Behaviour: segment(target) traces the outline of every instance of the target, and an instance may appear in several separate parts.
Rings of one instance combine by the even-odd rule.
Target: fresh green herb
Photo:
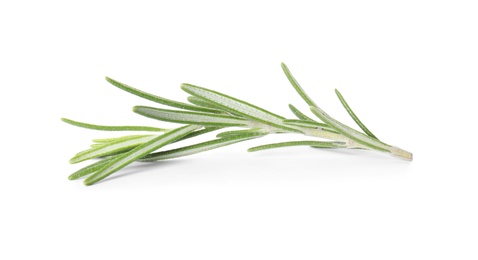
[[[107,77],[106,80],[115,86],[125,91],[146,99],[168,106],[184,110],[171,110],[142,106],[134,106],[133,111],[143,116],[162,121],[184,124],[180,127],[171,129],[143,126],[109,126],[89,124],[62,118],[64,122],[79,127],[97,130],[110,131],[145,131],[150,133],[146,135],[130,135],[110,138],[94,139],[90,148],[77,154],[69,162],[76,163],[92,159],[101,159],[69,175],[69,179],[73,180],[85,177],[84,184],[91,185],[103,179],[134,162],[149,162],[170,159],[190,155],[276,133],[298,133],[311,137],[322,138],[318,140],[294,141],[263,145],[250,148],[249,152],[293,146],[306,146],[315,148],[342,149],[358,149],[373,150],[385,153],[408,160],[413,158],[411,153],[380,141],[361,121],[353,111],[338,90],[335,91],[340,101],[348,113],[361,129],[363,133],[348,126],[331,117],[314,102],[301,87],[286,65],[282,63],[282,68],[287,78],[318,120],[311,118],[292,105],[288,107],[298,119],[288,119],[246,102],[215,91],[189,84],[182,84],[181,88],[190,95],[187,99],[191,104],[171,100],[141,91]],[[227,127],[241,127],[247,129],[241,130],[228,130],[217,134],[215,139],[170,150],[157,151],[165,146]]]

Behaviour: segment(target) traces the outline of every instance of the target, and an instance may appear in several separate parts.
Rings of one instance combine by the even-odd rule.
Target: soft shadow
[[[394,176],[405,173],[414,164],[407,161],[384,154],[372,151],[343,149],[314,149],[316,153],[305,151],[296,150],[292,156],[289,152],[273,151],[254,154],[244,154],[233,156],[218,153],[213,157],[198,160],[191,158],[187,158],[147,163],[135,163],[130,165],[98,183],[106,182],[138,173],[152,172],[157,173],[171,173],[172,167],[181,169],[178,171],[187,174],[179,178],[181,183],[185,181],[190,182],[218,182],[241,181],[254,182],[260,180],[266,180],[270,182],[286,180],[290,181],[305,180],[309,181],[314,180],[336,178],[341,179],[362,176],[366,179],[381,176]],[[191,162],[195,166],[188,166]]]
[[[141,172],[144,172],[152,169],[156,169],[158,166],[165,167],[182,163],[181,160],[170,160],[166,161],[152,162],[139,163],[139,162],[122,169],[114,174],[114,175],[104,179],[97,183],[101,183],[120,178]]]

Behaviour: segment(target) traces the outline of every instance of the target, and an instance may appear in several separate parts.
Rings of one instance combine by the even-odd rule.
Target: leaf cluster
[[[84,178],[84,185],[90,185],[96,183],[134,162],[150,162],[176,158],[194,154],[253,139],[276,133],[293,133],[321,139],[285,142],[268,144],[250,148],[250,152],[293,146],[305,146],[329,149],[345,148],[374,150],[411,160],[412,154],[403,150],[380,141],[362,122],[353,111],[339,91],[335,90],[336,95],[348,113],[363,132],[354,129],[331,117],[312,100],[295,79],[286,65],[282,63],[282,68],[287,78],[296,91],[303,99],[317,119],[310,118],[293,105],[288,106],[297,119],[289,119],[252,104],[216,91],[186,83],[181,85],[181,89],[192,96],[187,97],[189,104],[168,99],[142,91],[110,78],[106,77],[107,81],[118,88],[137,96],[176,109],[167,109],[144,106],[134,106],[133,111],[138,114],[156,120],[181,124],[178,128],[169,129],[147,126],[108,126],[85,123],[63,118],[64,122],[76,126],[89,129],[107,131],[124,131],[147,132],[147,134],[128,135],[120,137],[93,140],[90,148],[80,152],[71,159],[69,163],[77,163],[93,159],[98,160],[68,176],[70,180]],[[230,127],[246,128],[242,130],[228,130],[218,133],[214,139],[173,149],[164,149],[167,145],[178,142],[214,131],[223,130]]]

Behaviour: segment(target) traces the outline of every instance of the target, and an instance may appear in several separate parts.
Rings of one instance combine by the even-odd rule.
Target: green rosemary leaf
[[[117,155],[131,151],[133,149],[139,145],[135,146],[134,146],[128,149],[121,150],[114,152],[108,154],[108,155],[97,157],[98,158],[104,158]]]
[[[331,117],[318,107],[311,106],[310,108],[312,112],[324,122],[332,127],[336,130],[343,135],[360,144],[373,149],[386,152],[390,152],[391,146],[357,131],[343,124]]]
[[[283,63],[281,63],[281,66],[286,76],[292,85],[298,93],[309,106],[317,106],[315,103],[307,94],[302,88],[293,76],[287,66]]]
[[[223,128],[221,127],[206,127],[206,128],[194,131],[183,137],[173,142],[177,142],[181,141],[194,137],[211,132],[221,129]]]
[[[84,128],[97,130],[110,131],[143,131],[160,132],[164,132],[168,130],[169,129],[158,128],[154,127],[140,126],[111,126],[97,125],[80,122],[72,120],[65,118],[61,118],[62,121],[72,125]]]
[[[221,109],[216,106],[208,101],[202,98],[193,96],[188,96],[190,97],[187,97],[188,102],[197,106],[209,108],[214,109],[220,111]]]
[[[107,164],[100,170],[87,178],[84,182],[85,185],[91,185],[107,177],[117,171],[123,168],[136,160],[143,157],[152,152],[166,145],[187,135],[195,130],[200,128],[200,126],[191,125],[187,125],[182,127],[174,129],[147,142],[141,145],[126,153],[119,155],[114,159]]]
[[[154,136],[152,135],[129,135],[125,136],[111,138],[95,139],[93,139],[93,142],[99,143],[99,144],[115,142],[132,139],[144,137],[150,136]]]
[[[250,134],[246,134],[231,136],[224,138],[216,139],[184,147],[170,150],[153,153],[146,156],[137,161],[144,162],[148,162],[169,159],[185,156],[207,151],[225,146],[239,142],[248,140],[256,138],[263,135],[252,133],[248,133]]]
[[[146,136],[144,137],[136,137],[117,141],[108,143],[107,142],[104,146],[94,147],[79,153],[69,160],[72,164],[84,161],[90,159],[110,155],[114,153],[121,152],[128,150],[151,140],[157,136]]]
[[[168,99],[158,96],[142,91],[110,78],[106,76],[106,80],[113,85],[125,91],[135,95],[154,102],[165,105],[182,109],[195,111],[206,112],[214,113],[219,111],[213,109],[201,107],[196,106],[185,103],[172,100]]]
[[[222,127],[231,126],[247,126],[249,122],[243,119],[231,116],[205,113],[184,111],[170,110],[141,106],[135,106],[133,109],[134,112],[147,117],[163,121],[179,123],[193,124],[197,125],[210,126]]]
[[[345,100],[341,94],[338,90],[339,89],[335,89],[335,92],[340,101],[348,113],[361,129],[369,136],[373,138],[378,139],[360,120],[353,111]]]
[[[323,131],[335,133],[339,133],[331,127],[325,124],[314,121],[299,120],[289,119],[288,119],[283,121],[286,125],[290,125],[295,126],[308,128],[315,129],[320,129]]]
[[[292,112],[296,115],[296,117],[302,120],[315,122],[317,121],[307,116],[294,106],[291,104],[289,104],[289,107]]]
[[[70,180],[75,180],[82,177],[86,176],[99,170],[115,158],[115,156],[111,156],[103,159],[99,161],[85,167],[71,174],[68,178]]]
[[[151,135],[130,135],[128,136],[123,136],[114,138],[96,139],[92,140],[97,143],[96,144],[92,144],[91,147],[98,147],[106,145],[108,145],[108,143],[125,140],[128,140],[132,138],[137,138],[149,136],[153,136]],[[223,128],[221,127],[206,127],[208,128],[201,129],[190,133],[182,138],[175,141],[176,142],[188,139],[197,136],[204,134],[221,129]]]
[[[187,98],[190,103],[200,106],[207,107],[211,108],[216,109],[219,111],[221,111],[220,114],[226,114],[238,117],[242,117],[242,116],[237,114],[222,110],[221,108],[217,106],[205,99],[198,97],[194,96],[190,96]]]
[[[207,100],[223,110],[228,112],[242,116],[246,118],[282,129],[294,132],[301,132],[297,128],[285,126],[281,121],[286,118],[272,113],[266,110],[246,102],[229,96],[215,91],[200,87],[189,84],[182,84],[181,87],[184,91],[190,94]]]
[[[287,142],[275,143],[264,145],[253,147],[248,149],[249,152],[261,151],[262,150],[278,148],[294,146],[309,146],[325,148],[341,148],[345,147],[345,143],[337,142],[333,142],[311,141],[290,141],[292,142]]]
[[[242,130],[238,130],[228,131],[222,132],[216,135],[216,137],[221,138],[226,138],[236,136],[241,136],[245,134],[249,134],[266,135],[269,133],[270,133],[267,129],[255,128],[251,128],[253,129]]]
[[[330,128],[326,124],[320,123],[314,121],[302,120],[288,119],[283,120],[283,122],[284,124],[302,127],[313,128]]]
[[[121,145],[125,144],[126,145],[130,144],[130,141],[133,141],[139,139],[151,137],[149,138],[152,138],[158,135],[130,135],[128,136],[119,137],[115,138],[111,138],[112,141],[108,142],[99,143],[95,143],[98,145],[94,147],[109,147],[120,144]],[[94,149],[86,149],[88,150],[81,151],[76,154],[75,157],[89,153]],[[109,139],[105,139],[103,140],[107,140]],[[93,139],[96,140],[98,139]]]

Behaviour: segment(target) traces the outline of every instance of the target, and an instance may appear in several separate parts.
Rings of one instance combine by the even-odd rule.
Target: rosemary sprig
[[[170,159],[194,154],[275,133],[290,133],[301,134],[311,137],[322,138],[318,140],[293,141],[263,145],[250,148],[249,152],[293,146],[306,146],[315,148],[340,149],[360,149],[373,150],[385,153],[408,160],[412,160],[411,153],[381,141],[366,127],[352,110],[339,91],[335,90],[337,96],[348,113],[361,129],[363,133],[348,126],[331,117],[314,102],[294,78],[286,65],[282,63],[282,68],[287,78],[297,92],[303,99],[317,119],[313,119],[302,112],[293,105],[289,105],[290,109],[298,119],[288,119],[249,103],[209,89],[189,84],[182,84],[181,88],[190,95],[187,99],[191,104],[171,100],[144,92],[107,77],[106,80],[113,85],[127,92],[158,103],[183,110],[173,110],[142,106],[135,106],[132,111],[146,117],[162,121],[184,124],[180,127],[171,129],[143,126],[107,126],[84,123],[64,118],[61,119],[68,124],[84,128],[107,131],[145,131],[150,133],[139,135],[132,135],[110,138],[94,139],[90,148],[80,152],[71,159],[69,163],[76,163],[95,158],[99,160],[77,171],[69,176],[70,181],[85,177],[84,184],[91,185],[103,179],[134,162],[147,162]],[[215,139],[174,149],[156,151],[167,145],[228,127],[241,127],[247,129],[241,130],[228,130],[217,134]]]

